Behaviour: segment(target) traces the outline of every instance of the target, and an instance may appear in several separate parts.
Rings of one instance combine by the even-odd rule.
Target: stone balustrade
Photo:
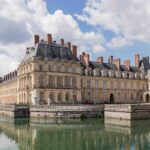
[[[61,112],[66,111],[64,112],[68,111],[72,111],[70,112],[75,111],[80,111],[78,112],[83,111],[93,111],[102,110],[104,109],[104,105],[100,104],[102,105],[70,105],[65,104],[61,105],[31,105],[30,110],[31,111],[47,111],[52,112],[63,111]]]

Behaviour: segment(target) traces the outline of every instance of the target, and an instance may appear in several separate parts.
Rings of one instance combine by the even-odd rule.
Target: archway
[[[113,104],[114,102],[114,94],[111,93],[110,96],[110,104]]]
[[[70,99],[70,94],[68,93],[66,93],[65,97],[65,101],[69,101]]]
[[[145,99],[146,97],[146,102],[149,103],[150,102],[150,98],[149,94],[146,94]]]

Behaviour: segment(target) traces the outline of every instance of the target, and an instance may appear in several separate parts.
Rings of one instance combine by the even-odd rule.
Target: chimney
[[[102,63],[103,63],[103,57],[102,56],[97,58],[97,62]]]
[[[40,39],[39,35],[34,35],[34,44],[40,43],[39,42]]]
[[[77,46],[73,45],[72,46],[72,52],[73,58],[77,58]]]
[[[113,62],[112,63],[116,65],[119,71],[120,69],[120,59],[113,59]]]
[[[48,44],[52,43],[52,35],[51,34],[47,34],[47,40]]]
[[[70,50],[71,48],[71,42],[67,42],[67,46]]]
[[[125,60],[123,63],[126,67],[129,71],[130,69],[130,60]]]
[[[141,55],[137,54],[135,56],[135,66],[139,68],[140,66],[140,56]]]
[[[64,45],[64,39],[62,37],[60,40],[61,45]]]
[[[89,66],[89,54],[83,53],[85,55],[82,55],[83,61],[86,65],[87,66]]]
[[[113,56],[110,56],[109,59],[109,63],[112,64],[113,62]]]

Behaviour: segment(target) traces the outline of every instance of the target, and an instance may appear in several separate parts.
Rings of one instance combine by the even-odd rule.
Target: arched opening
[[[113,104],[114,102],[114,94],[111,93],[110,96],[110,104]]]
[[[62,100],[62,95],[60,91],[58,94],[58,102],[61,102]]]
[[[149,94],[146,94],[145,99],[146,97],[146,102],[149,103],[150,102],[150,98]]]
[[[49,95],[49,102],[47,103],[54,103],[54,93],[52,91]]]
[[[65,101],[69,101],[70,97],[69,93],[66,93],[65,97]]]

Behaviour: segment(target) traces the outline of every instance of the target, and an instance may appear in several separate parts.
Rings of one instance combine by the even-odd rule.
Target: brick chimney
[[[109,59],[109,63],[112,64],[113,62],[113,56],[110,56]]]
[[[51,34],[47,34],[47,40],[48,44],[52,43],[52,35]]]
[[[69,48],[70,50],[71,48],[71,42],[68,42],[64,44],[64,46]]]
[[[40,43],[39,42],[40,39],[39,35],[34,35],[34,44]]]
[[[123,63],[126,67],[129,71],[130,69],[130,60],[125,60]]]
[[[67,42],[67,46],[70,50],[71,48],[71,42]]]
[[[77,46],[73,45],[72,46],[72,52],[73,58],[77,58]]]
[[[90,58],[89,60],[89,54],[86,54],[84,51],[81,56],[80,54],[80,60],[84,62],[86,65],[87,66],[89,66],[89,62]]]
[[[118,70],[120,70],[120,61],[121,63],[120,59],[113,59],[113,62],[112,63],[116,65]]]
[[[103,59],[104,60],[102,56],[97,58],[97,62],[102,63],[103,63]]]
[[[139,68],[140,66],[140,56],[141,55],[137,54],[135,56],[135,66]]]
[[[62,37],[60,40],[61,45],[64,45],[64,39]]]

